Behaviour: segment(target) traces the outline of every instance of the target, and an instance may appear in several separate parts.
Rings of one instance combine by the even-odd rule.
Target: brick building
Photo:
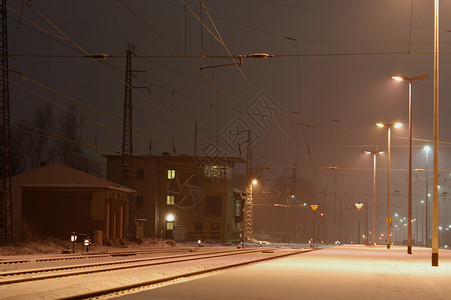
[[[162,237],[171,235],[177,240],[210,240],[224,243],[233,240],[239,240],[240,226],[236,218],[236,209],[237,201],[234,196],[232,182],[232,169],[236,163],[245,163],[242,159],[237,157],[215,158],[200,156],[179,156],[167,155],[155,156],[149,155],[125,157],[118,155],[106,155],[107,163],[107,179],[114,182],[121,182],[125,172],[130,173],[133,189],[137,191],[136,199],[131,206],[131,214],[130,219],[146,219],[144,226],[144,235],[150,237]]]

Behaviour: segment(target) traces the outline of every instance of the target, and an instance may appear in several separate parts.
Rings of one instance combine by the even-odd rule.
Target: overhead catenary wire
[[[78,50],[112,75],[124,85],[126,83],[120,78],[102,65],[97,59],[90,57],[90,54],[77,44],[74,40],[70,38],[60,29],[56,25],[51,22],[49,18],[45,17],[44,14],[39,11],[35,8],[33,6],[30,2],[26,3],[40,16],[66,40],[76,47],[76,50]],[[147,97],[135,89],[134,90],[136,94],[137,94],[146,101],[155,107],[163,113],[184,127],[193,132],[193,130],[190,126],[185,124],[174,117],[171,114],[164,110],[153,102]],[[39,86],[40,85],[45,88],[45,85],[40,84],[36,82]],[[205,136],[201,135],[203,138],[207,138]],[[61,92],[60,95],[64,95]],[[66,95],[66,97],[71,97]],[[84,104],[85,106],[88,104]]]
[[[207,9],[205,5],[202,0],[200,0],[207,15],[222,45],[224,47],[228,54],[233,60],[237,69],[240,73],[250,88],[255,97],[258,97],[258,93],[235,60],[233,56],[223,40]],[[296,145],[292,139],[280,125],[274,117],[270,118],[276,125],[289,142],[296,147],[296,149],[308,159],[308,155],[300,149],[300,147]],[[235,104],[235,103],[232,99],[228,98],[228,100]],[[186,5],[188,4],[183,0],[181,1]],[[242,112],[246,115],[249,114],[245,111]],[[261,100],[259,97],[258,100],[261,104]],[[200,21],[197,15],[196,18]],[[250,119],[255,122],[251,117]],[[190,10],[192,13],[194,11]]]
[[[300,42],[317,43],[323,43],[346,44],[367,44],[390,45],[408,45],[408,42],[394,41],[358,41],[336,40],[314,39],[309,39],[297,37],[290,37],[297,40]],[[271,31],[266,29],[258,28],[254,26],[225,18],[218,15],[210,14],[217,20],[219,20],[242,27],[258,32],[277,37],[284,39],[289,38],[287,35]],[[184,5],[180,5],[166,0],[158,0],[172,6],[180,8],[184,8]],[[430,42],[414,42],[410,44],[414,45],[418,45],[422,44],[426,45],[432,45],[432,41]],[[395,23],[394,25],[409,26],[408,24]],[[379,20],[382,24],[385,21]],[[440,42],[443,43],[451,43],[451,42]],[[377,21],[376,19],[371,21]],[[329,12],[332,14],[334,12]]]

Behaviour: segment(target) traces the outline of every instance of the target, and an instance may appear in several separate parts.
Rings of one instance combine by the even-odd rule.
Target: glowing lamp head
[[[396,128],[399,128],[403,126],[403,124],[398,122],[394,124],[395,129]]]
[[[170,214],[169,213],[166,217],[166,221],[171,222],[173,222],[175,219],[174,215]]]
[[[424,151],[427,153],[429,153],[431,149],[432,148],[428,145],[427,144],[424,148]]]
[[[376,123],[377,126],[381,128],[386,126],[382,123]]]
[[[252,184],[255,185],[259,182],[255,179],[253,181],[252,179]]]
[[[364,204],[362,203],[355,203],[355,205],[358,211],[360,211]]]
[[[398,74],[394,74],[393,76],[392,74],[392,78],[396,80],[397,81],[403,81],[404,79],[404,77]]]

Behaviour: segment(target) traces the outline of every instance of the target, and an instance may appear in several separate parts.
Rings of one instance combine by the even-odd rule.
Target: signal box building
[[[173,238],[177,241],[201,239],[224,243],[240,239],[240,222],[236,217],[236,208],[237,202],[234,196],[232,182],[232,169],[236,163],[245,163],[241,158],[235,157],[214,158],[202,156],[178,156],[168,155],[154,156],[150,155],[125,157],[118,155],[107,155],[107,179],[125,185],[127,181],[137,192],[136,198],[130,209],[131,213],[130,219],[148,220],[144,223],[144,236]]]
[[[13,201],[16,207],[15,232],[21,232],[23,238],[38,236],[49,236],[69,239],[71,232],[87,235],[99,243],[105,242],[117,243],[125,239],[126,227],[128,223],[128,209],[131,196],[135,193],[133,190],[105,180],[59,164],[51,164],[13,177]]]

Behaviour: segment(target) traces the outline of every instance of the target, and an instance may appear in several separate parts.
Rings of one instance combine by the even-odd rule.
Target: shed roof
[[[25,187],[32,188],[30,187],[41,188],[46,187],[61,188],[65,187],[66,188],[89,188],[96,187],[97,189],[102,188],[115,189],[131,193],[136,191],[133,190],[113,182],[107,181],[103,179],[68,167],[57,163],[56,163],[42,167],[14,176],[12,180],[13,182],[21,187]]]

